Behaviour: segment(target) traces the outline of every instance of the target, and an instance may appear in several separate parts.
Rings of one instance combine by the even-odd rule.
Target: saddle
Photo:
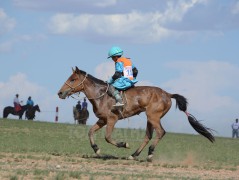
[[[22,109],[20,105],[16,105],[14,109],[17,114],[21,109]]]

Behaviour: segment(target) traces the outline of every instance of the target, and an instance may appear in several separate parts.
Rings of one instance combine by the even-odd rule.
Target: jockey
[[[133,86],[134,86],[134,84],[138,82],[136,79],[138,72],[137,68],[134,66],[129,58],[122,57],[123,53],[123,51],[118,47],[113,47],[109,50],[108,54],[108,58],[112,58],[112,59],[115,63],[115,74],[107,81],[110,85],[109,90],[110,94],[114,96],[116,100],[116,104],[113,106],[117,107],[121,107],[124,106],[122,98],[118,90],[122,90],[120,91],[126,90]]]
[[[21,105],[19,99],[18,100],[19,94],[16,94],[16,95],[13,102],[15,111],[17,112],[21,110]]]

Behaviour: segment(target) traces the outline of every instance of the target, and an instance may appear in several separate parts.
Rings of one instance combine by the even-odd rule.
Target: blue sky
[[[64,100],[58,99],[57,92],[71,73],[71,68],[77,66],[81,69],[105,81],[114,71],[114,63],[107,58],[108,50],[114,45],[120,46],[124,51],[124,55],[131,58],[139,70],[138,85],[145,85],[158,86],[171,93],[178,93],[184,95],[189,101],[188,111],[195,116],[207,126],[217,131],[216,136],[231,137],[231,125],[239,115],[239,50],[239,0],[233,0],[170,0],[166,1],[150,0],[137,1],[133,0],[104,0],[100,1],[92,0],[85,1],[81,0],[54,0],[50,1],[32,0],[0,0],[0,111],[6,106],[13,105],[12,101],[16,93],[20,93],[20,99],[26,102],[28,96],[32,96],[33,100],[40,106],[42,112],[36,114],[37,120],[53,122],[55,117],[54,108],[59,105],[59,122],[73,123],[72,107],[76,104],[76,100],[71,98]],[[162,120],[163,127],[167,132],[195,133],[182,112],[175,110],[175,102],[170,111]],[[145,115],[132,117],[129,121],[120,121],[116,127],[144,128],[146,123]],[[91,110],[88,124],[95,124],[96,118]],[[78,98],[84,98],[82,94]]]

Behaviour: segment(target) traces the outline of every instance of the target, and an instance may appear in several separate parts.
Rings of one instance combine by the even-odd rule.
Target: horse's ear
[[[76,65],[75,69],[76,67],[75,72],[79,72],[80,71],[78,67]]]
[[[74,74],[74,70],[75,71],[73,67],[72,66],[72,71]]]

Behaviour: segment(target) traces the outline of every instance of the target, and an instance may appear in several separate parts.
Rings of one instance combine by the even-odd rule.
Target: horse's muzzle
[[[58,92],[58,94],[59,98],[64,99],[65,99],[68,93],[66,92]]]

